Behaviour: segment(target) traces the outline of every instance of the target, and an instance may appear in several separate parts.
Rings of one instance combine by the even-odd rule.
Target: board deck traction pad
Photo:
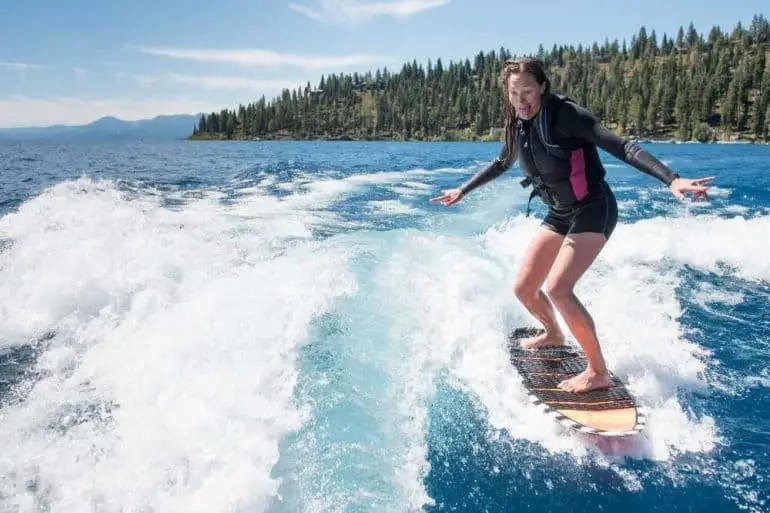
[[[584,356],[568,346],[560,347],[545,347],[533,350],[522,350],[519,345],[521,339],[535,336],[545,331],[532,327],[516,328],[508,337],[509,350],[512,364],[521,375],[531,403],[565,427],[584,433],[613,437],[636,435],[644,429],[646,422],[646,416],[620,380],[610,372],[612,383],[609,389],[597,390],[578,394],[555,389],[560,382],[583,371],[586,365]],[[613,409],[636,408],[636,424],[630,431],[605,431],[584,425],[560,413],[556,408],[586,411],[597,411]]]

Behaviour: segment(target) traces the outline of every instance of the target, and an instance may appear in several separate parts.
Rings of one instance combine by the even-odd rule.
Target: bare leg
[[[572,392],[579,392],[608,387],[611,382],[599,344],[593,320],[573,292],[575,284],[593,262],[607,241],[602,233],[581,233],[568,235],[554,263],[552,271],[546,283],[546,292],[582,348],[587,358],[587,367],[585,371],[559,384],[559,388]]]
[[[527,349],[547,345],[560,345],[564,343],[564,336],[558,324],[553,306],[548,298],[540,289],[548,274],[561,248],[564,237],[548,229],[540,227],[537,234],[530,243],[528,247],[514,285],[514,293],[531,314],[540,321],[545,329],[545,334],[521,341],[521,347]]]

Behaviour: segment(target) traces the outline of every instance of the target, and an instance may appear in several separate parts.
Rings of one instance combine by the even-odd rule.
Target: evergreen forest
[[[715,25],[704,35],[691,24],[674,35],[659,35],[642,27],[628,40],[595,42],[590,46],[540,46],[535,56],[546,63],[554,91],[565,94],[593,111],[614,132],[636,138],[709,141],[726,140],[770,142],[770,22],[762,15],[755,15],[747,28],[739,22],[728,32]],[[280,95],[268,100],[263,96],[252,103],[201,116],[191,139],[475,140],[498,140],[501,136],[502,117],[499,75],[503,60],[519,56],[502,47],[455,62],[443,62],[440,57],[421,65],[415,61],[404,63],[400,70],[379,69],[364,73],[322,75],[317,84],[300,86],[294,90],[284,89]]]

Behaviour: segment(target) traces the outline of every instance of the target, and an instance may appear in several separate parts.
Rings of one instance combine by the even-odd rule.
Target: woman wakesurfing
[[[523,183],[533,185],[533,196],[538,195],[548,207],[548,212],[526,251],[514,285],[514,293],[529,312],[543,325],[544,333],[522,341],[521,348],[528,349],[565,344],[565,338],[556,320],[554,308],[559,312],[586,356],[587,364],[583,372],[559,383],[559,388],[571,392],[582,392],[609,387],[611,381],[598,340],[593,319],[574,293],[575,284],[597,257],[614,230],[618,215],[616,199],[605,179],[606,172],[600,160],[597,147],[641,171],[662,181],[678,199],[685,199],[685,193],[693,193],[693,201],[699,197],[707,198],[707,185],[714,177],[691,179],[681,177],[635,143],[612,133],[591,112],[567,98],[553,94],[542,61],[526,58],[505,61],[501,74],[501,82],[505,137],[504,144],[499,156],[459,188],[444,190],[442,195],[430,199],[448,206],[455,204],[473,190],[498,177],[510,168],[517,158],[526,177]]]

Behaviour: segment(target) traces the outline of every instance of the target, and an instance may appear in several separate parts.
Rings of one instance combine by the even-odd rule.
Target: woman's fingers
[[[430,199],[430,201],[442,201],[446,199],[450,196],[449,193],[445,192],[441,195]]]
[[[446,206],[449,206],[457,202],[463,195],[457,190],[453,190],[444,191],[443,195],[432,198],[431,197],[431,201],[439,201]]]
[[[700,180],[694,180],[692,185],[687,189],[693,193],[693,200],[697,200],[698,198],[702,197],[706,200],[708,200],[708,194],[707,196],[708,186],[698,185],[703,182]],[[707,180],[706,178],[701,180]]]
[[[708,194],[707,196],[708,187],[707,183],[712,181],[716,177],[705,177],[697,179],[677,179],[671,188],[674,195],[679,199],[685,199],[685,193],[693,193],[693,200],[697,200],[700,196],[707,200],[708,200]]]

